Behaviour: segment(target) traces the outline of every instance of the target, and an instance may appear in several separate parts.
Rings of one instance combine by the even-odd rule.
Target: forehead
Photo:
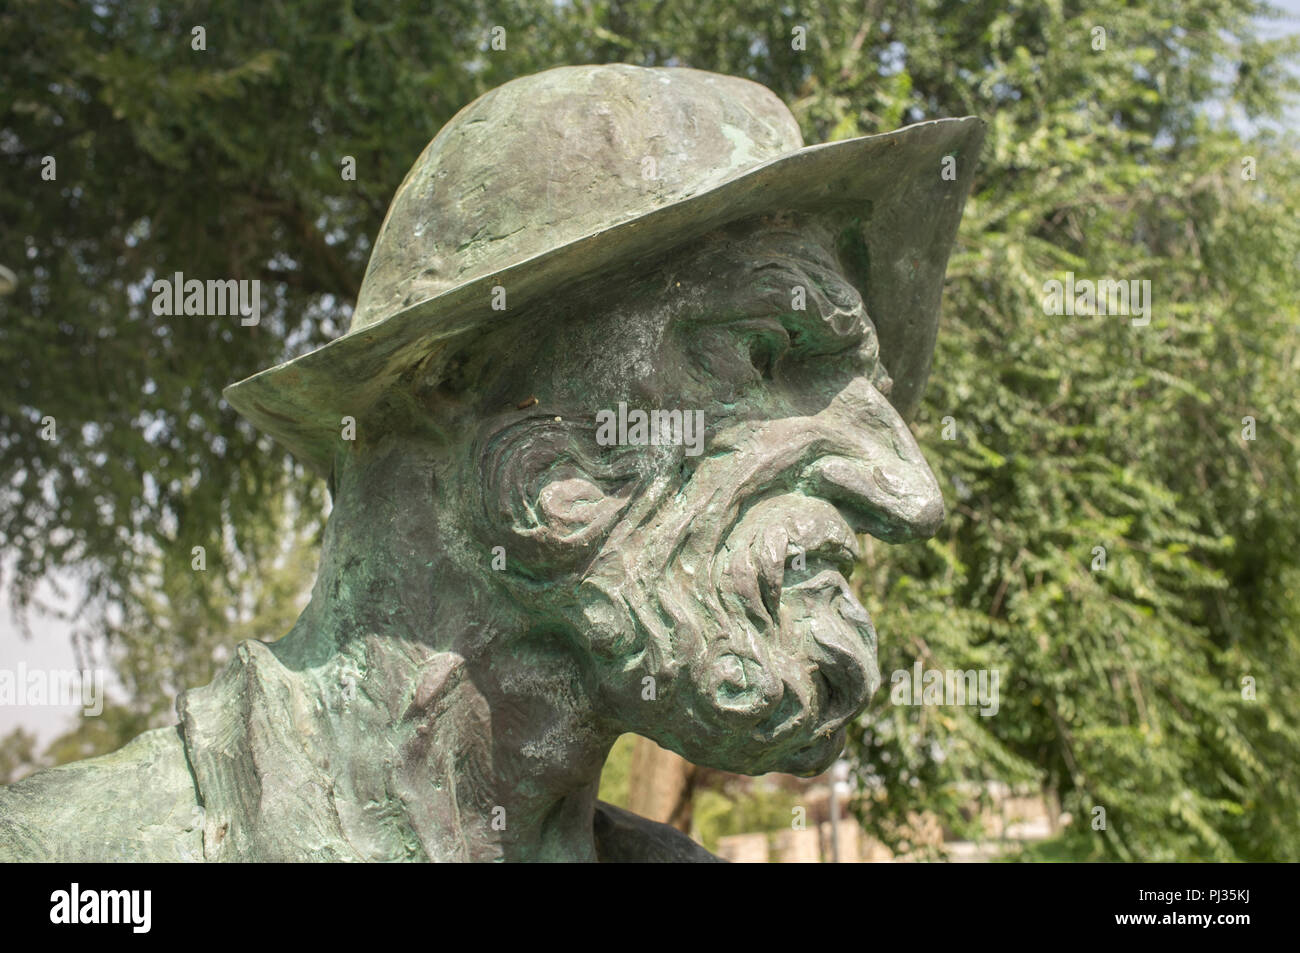
[[[846,314],[867,317],[862,294],[840,263],[832,228],[814,220],[766,219],[732,225],[665,253],[657,263],[640,272],[600,280],[575,293],[571,306],[561,305],[568,315],[556,324],[572,326],[574,317],[604,338],[601,352],[617,345],[626,349],[634,343],[662,345],[663,332],[677,324],[726,323],[740,316],[780,315],[798,311],[810,321],[831,320],[843,325]]]
[[[703,306],[692,318],[725,320],[739,310],[749,314],[807,312],[808,317],[828,319],[849,311],[866,315],[861,291],[850,279],[839,259],[832,230],[820,222],[776,219],[750,223],[713,234],[679,253],[677,261],[665,270],[674,275],[673,291],[697,292]]]
[[[832,228],[811,220],[771,219],[740,223],[721,229],[616,275],[602,275],[578,283],[491,332],[458,375],[463,385],[471,389],[502,377],[506,380],[488,387],[491,400],[505,400],[497,389],[544,389],[564,399],[590,391],[615,392],[666,383],[668,378],[695,373],[684,358],[665,355],[672,342],[699,341],[701,333],[749,318],[776,318],[811,341],[873,336],[860,293],[841,265]]]

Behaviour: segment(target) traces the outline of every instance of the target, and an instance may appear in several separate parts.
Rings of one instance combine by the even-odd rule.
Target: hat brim
[[[506,287],[510,310],[580,278],[644,261],[729,223],[769,213],[800,210],[831,213],[854,241],[846,265],[878,330],[882,361],[896,383],[889,399],[906,419],[915,411],[928,373],[936,337],[944,274],[984,134],[984,122],[970,117],[920,123],[887,133],[811,146],[752,168],[719,185],[650,212],[632,217],[414,304],[388,318],[227,387],[223,394],[232,407],[291,451],[314,472],[327,477],[340,444],[343,416],[362,417],[406,372],[457,336],[503,317],[492,306],[492,287]]]

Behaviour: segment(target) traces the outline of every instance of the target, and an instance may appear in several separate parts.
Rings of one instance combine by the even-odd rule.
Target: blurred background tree
[[[0,743],[0,771],[12,779],[35,765],[113,749],[142,728],[169,723],[176,690],[208,680],[238,638],[275,639],[287,629],[311,584],[326,492],[221,401],[221,387],[342,333],[388,201],[422,147],[461,106],[500,82],[558,64],[611,61],[688,66],[753,77],[791,104],[809,143],[877,132],[925,119],[974,113],[991,127],[950,269],[935,371],[915,428],[944,487],[952,517],[928,545],[868,548],[856,580],[883,633],[881,668],[998,669],[1002,704],[993,718],[968,708],[891,705],[887,684],[850,739],[864,826],[892,847],[921,808],[964,830],[972,781],[1031,782],[1076,819],[1044,852],[1079,859],[1300,859],[1300,471],[1296,377],[1300,349],[1300,157],[1276,125],[1295,92],[1295,40],[1265,40],[1266,4],[1195,0],[1159,4],[929,0],[788,5],[729,0],[552,3],[307,0],[297,3],[10,0],[0,11],[0,260],[18,279],[0,309],[0,547],[6,596],[21,618],[38,609],[37,584],[61,584],[74,600],[79,635],[111,658],[126,700],[41,752],[21,730]],[[148,304],[152,280],[173,274],[262,280],[261,325],[155,316]],[[1125,318],[1046,316],[1042,284],[1071,270],[1080,278],[1150,279],[1154,301],[1150,326],[1133,328]],[[715,797],[702,804],[714,831],[723,830]],[[207,570],[192,570],[192,547],[205,547]],[[506,49],[490,49],[492,27],[505,27]],[[55,418],[57,440],[40,439],[44,418]],[[1106,570],[1092,571],[1096,546],[1106,548]],[[1255,440],[1243,440],[1243,417],[1255,418]],[[1099,806],[1108,829],[1091,829]]]

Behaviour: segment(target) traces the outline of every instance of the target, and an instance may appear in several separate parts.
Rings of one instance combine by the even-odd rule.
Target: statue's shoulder
[[[595,837],[599,861],[606,862],[688,863],[710,862],[715,863],[725,862],[696,843],[689,837],[671,826],[653,821],[604,802],[597,802],[595,814]]]
[[[77,861],[94,862],[202,860],[202,819],[193,778],[177,726],[146,732],[113,753],[41,771],[10,786],[0,786],[0,861]]]

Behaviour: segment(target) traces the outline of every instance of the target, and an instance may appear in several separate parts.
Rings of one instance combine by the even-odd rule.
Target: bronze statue
[[[284,639],[246,642],[214,683],[180,695],[180,725],[147,733],[114,754],[46,771],[0,791],[0,859],[287,860],[712,860],[683,834],[596,801],[602,763],[620,733],[638,732],[698,763],[738,772],[818,774],[840,753],[846,727],[878,686],[875,629],[847,583],[861,532],[898,543],[932,535],[944,515],[941,493],[905,422],[918,403],[934,345],[943,275],[983,133],[974,118],[925,122],[890,133],[805,148],[789,110],[767,89],[745,80],[692,70],[609,65],[560,68],[507,83],[464,108],[432,141],[400,187],[378,238],[348,333],[322,348],[229,387],[228,401],[328,480],[335,500],[311,603]]]

